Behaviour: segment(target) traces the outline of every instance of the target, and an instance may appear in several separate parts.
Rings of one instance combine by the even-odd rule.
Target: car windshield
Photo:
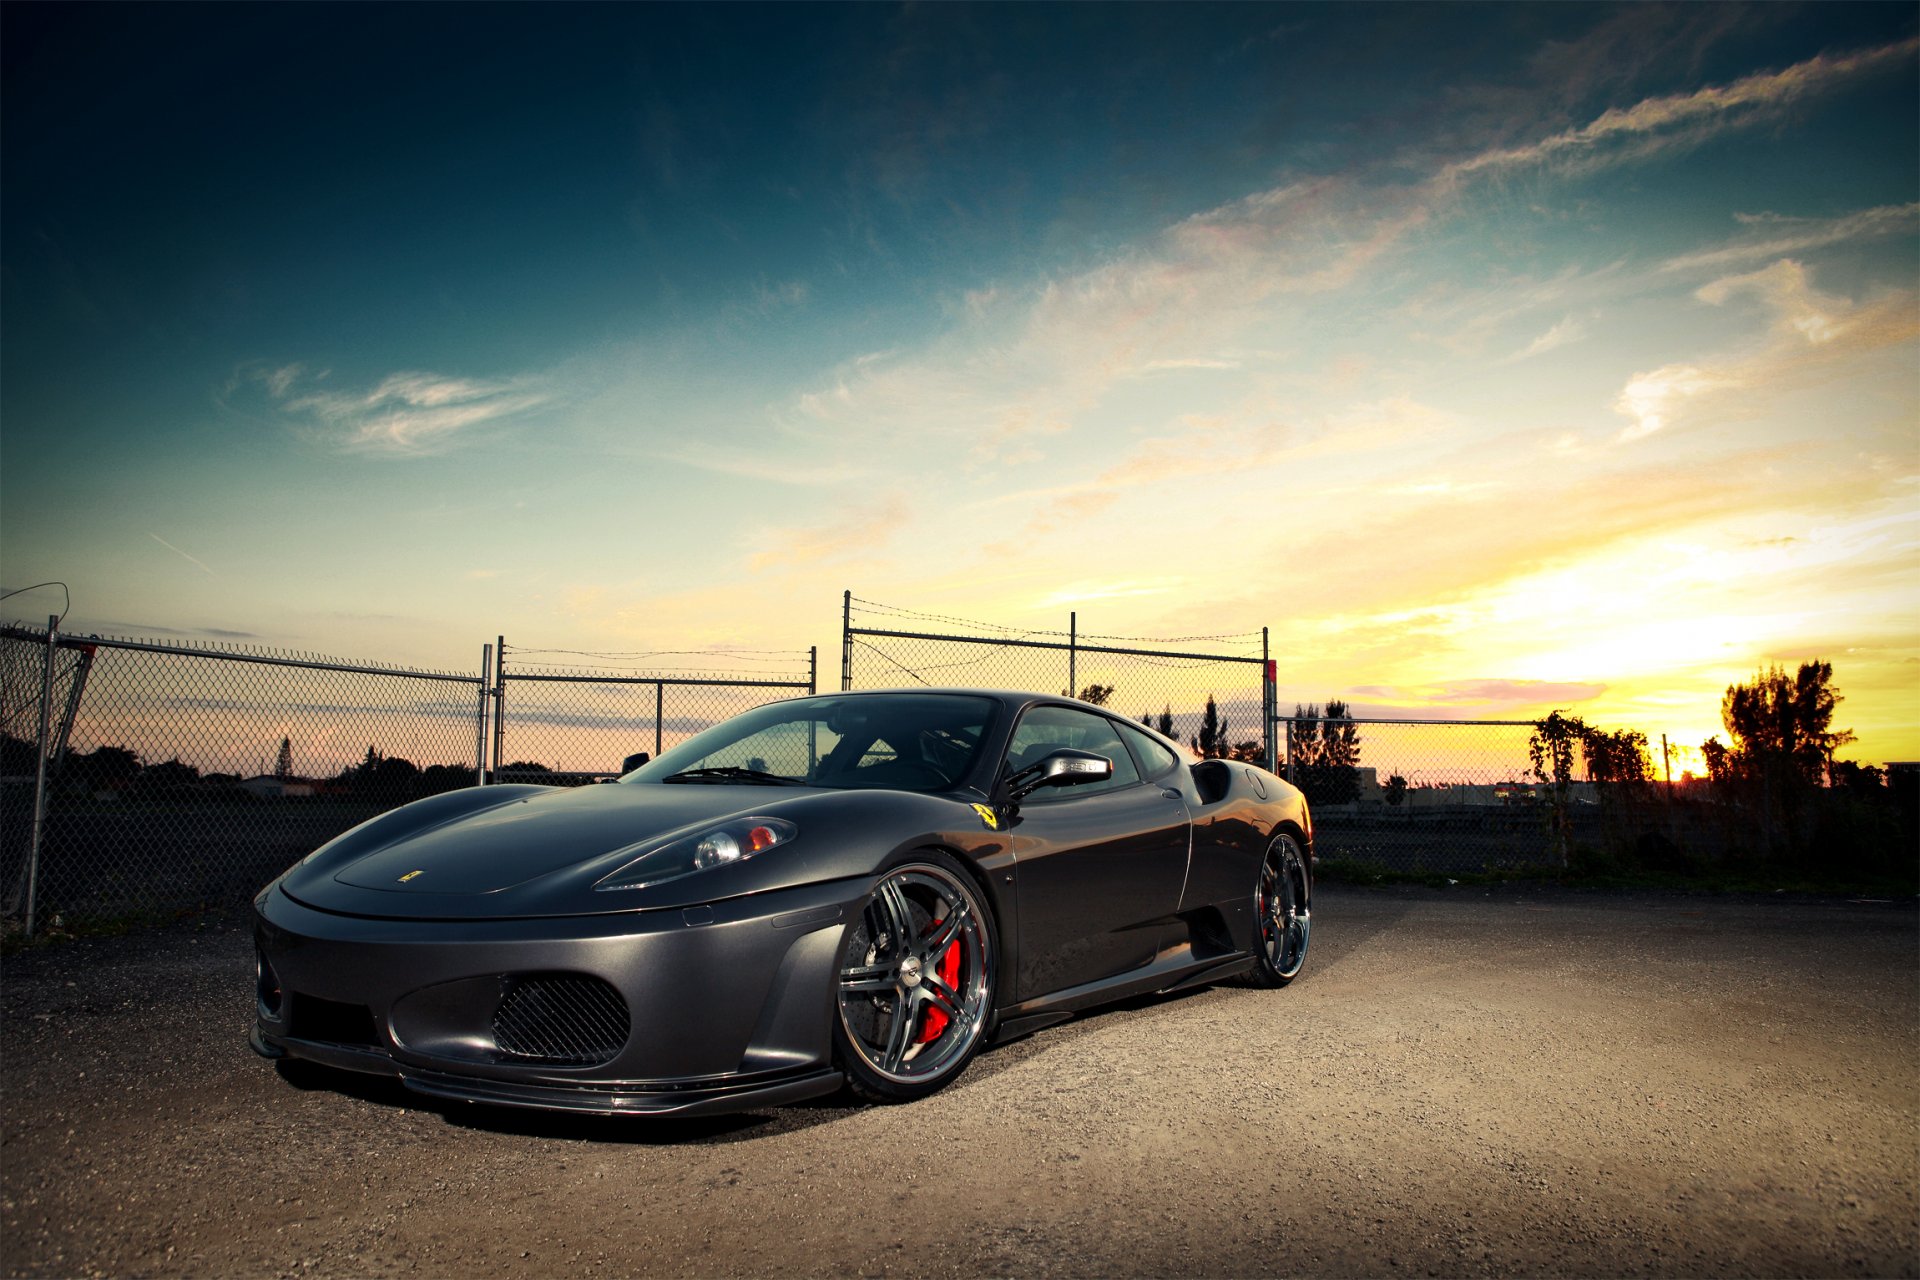
[[[769,704],[709,728],[620,779],[624,783],[795,785],[844,789],[890,789],[923,792],[946,790],[959,784],[974,766],[998,706],[992,699],[968,695],[904,693],[815,697]]]

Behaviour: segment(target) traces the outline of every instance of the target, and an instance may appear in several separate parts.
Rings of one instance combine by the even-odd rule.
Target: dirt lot
[[[908,1109],[816,1106],[671,1127],[458,1108],[441,1112],[379,1082],[297,1088],[244,1048],[251,999],[248,938],[236,920],[36,951],[5,962],[0,1267],[9,1275],[1047,1274],[1627,1274],[1920,1275],[1920,915],[1915,905],[1472,889],[1370,891],[1328,886],[1320,894],[1308,973],[1282,993],[1219,988],[1094,1015],[987,1053],[953,1089]]]

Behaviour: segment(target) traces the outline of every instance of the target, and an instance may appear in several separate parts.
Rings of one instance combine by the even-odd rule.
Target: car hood
[[[866,793],[726,784],[601,784],[573,789],[519,787],[478,789],[401,808],[363,825],[324,846],[288,872],[280,886],[289,895],[320,910],[398,918],[481,918],[610,912],[707,899],[747,888],[729,867],[689,876],[648,891],[593,892],[593,884],[653,847],[737,816],[786,816],[807,830],[807,818],[840,817]],[[789,861],[809,861],[802,847],[775,850]]]

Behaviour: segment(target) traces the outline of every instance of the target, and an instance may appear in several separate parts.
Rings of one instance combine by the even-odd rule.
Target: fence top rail
[[[501,683],[532,682],[651,685],[713,687],[757,687],[808,690],[812,685],[805,679],[788,679],[784,680],[724,677],[671,677],[667,676],[570,674],[508,670],[501,674]]]
[[[1051,641],[899,631],[850,626],[846,628],[847,635],[973,644],[994,647],[1010,647],[1151,658],[1175,659],[1196,662],[1224,662],[1260,666],[1265,661],[1257,656],[1211,654],[1181,651],[1137,649]]]
[[[1302,724],[1315,724],[1324,723],[1345,724],[1404,725],[1537,727],[1540,722],[1533,720],[1446,719],[1391,718],[1368,717],[1274,716],[1275,723]]]
[[[373,663],[345,662],[317,655],[255,651],[239,647],[131,640],[125,638],[61,633],[57,647],[72,649],[92,647],[165,654],[293,668],[443,681],[479,686],[482,682],[477,674],[439,671]],[[48,637],[44,628],[0,626],[0,638],[19,640],[44,645]]]

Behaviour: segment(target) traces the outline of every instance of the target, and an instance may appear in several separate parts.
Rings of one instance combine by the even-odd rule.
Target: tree
[[[1710,776],[1722,801],[1754,823],[1749,845],[1772,857],[1796,858],[1819,850],[1825,858],[1835,854],[1832,839],[1822,840],[1819,831],[1823,813],[1833,807],[1826,793],[1834,750],[1854,740],[1852,732],[1832,729],[1832,717],[1841,699],[1832,683],[1832,664],[1815,660],[1801,663],[1792,676],[1776,665],[1760,669],[1751,682],[1728,686],[1722,700],[1722,721],[1731,742],[1723,745],[1716,736],[1701,745]]]
[[[66,766],[70,774],[90,789],[104,789],[124,786],[140,771],[141,761],[137,753],[123,746],[102,746],[89,753],[70,754]]]
[[[1715,781],[1751,781],[1775,789],[1796,784],[1824,786],[1833,751],[1855,740],[1851,731],[1832,731],[1831,720],[1841,698],[1832,687],[1832,666],[1825,661],[1803,662],[1791,678],[1778,665],[1761,669],[1751,683],[1728,686],[1722,701],[1722,719],[1732,744],[1722,748],[1715,737],[1702,747]]]
[[[1402,776],[1396,773],[1389,776],[1384,788],[1384,799],[1386,804],[1394,806],[1400,805],[1404,802],[1408,786],[1407,780]]]
[[[1349,803],[1359,798],[1360,735],[1345,701],[1329,700],[1324,717],[1317,704],[1297,705],[1288,732],[1287,757],[1290,776],[1306,795],[1310,803]]]
[[[1154,726],[1163,736],[1174,737],[1174,720],[1170,708],[1170,704],[1163,704],[1163,710]]]
[[[1204,710],[1198,734],[1190,739],[1190,744],[1194,751],[1204,758],[1220,758],[1229,755],[1228,732],[1224,720],[1220,714],[1214,697],[1210,694]]]
[[[1549,829],[1556,858],[1561,866],[1568,866],[1571,850],[1571,822],[1568,807],[1575,752],[1588,730],[1582,718],[1562,713],[1557,709],[1535,725],[1529,741],[1529,758],[1534,776],[1547,787]]]
[[[1084,687],[1079,695],[1080,700],[1098,706],[1106,706],[1111,698],[1115,691],[1115,686],[1095,683]]]
[[[1652,765],[1646,735],[1638,730],[1605,731],[1583,725],[1580,741],[1586,758],[1588,778],[1595,783],[1635,784],[1652,781]]]
[[[283,737],[278,752],[273,776],[278,779],[284,780],[292,778],[291,748],[289,738]]]

